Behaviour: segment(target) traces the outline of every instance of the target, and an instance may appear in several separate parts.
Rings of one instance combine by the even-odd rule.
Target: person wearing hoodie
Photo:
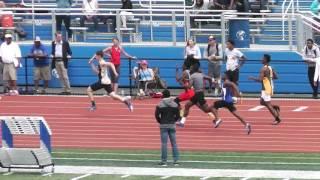
[[[170,91],[166,89],[161,93],[163,94],[162,98],[163,98],[160,102],[156,107],[155,113],[155,117],[157,121],[160,125],[161,145],[161,162],[158,164],[162,166],[167,166],[167,141],[169,136],[172,148],[173,159],[175,161],[173,162],[174,166],[178,166],[180,164],[178,163],[179,157],[179,153],[176,141],[176,134],[175,123],[180,119],[180,115],[178,105],[174,100],[173,98],[170,98]]]
[[[316,99],[318,98],[318,84],[316,84],[314,83],[315,71],[316,63],[316,59],[320,57],[320,53],[319,48],[317,45],[315,45],[312,39],[308,39],[306,42],[306,46],[303,48],[302,53],[303,59],[308,66],[308,77],[310,85],[313,91],[313,93],[312,97]]]

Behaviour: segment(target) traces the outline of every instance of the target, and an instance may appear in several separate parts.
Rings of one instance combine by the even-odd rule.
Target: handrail
[[[152,5],[152,1],[154,0],[147,0],[149,1],[149,5],[144,5],[142,2],[142,0],[139,0],[139,5],[144,8],[152,8],[150,7],[154,8],[152,7],[159,8],[182,8],[184,9],[189,8],[193,8],[195,6],[196,2],[197,1],[194,1],[192,6],[186,6],[185,4],[185,0],[178,1],[183,3],[183,6],[176,6],[164,5],[166,6],[162,5]],[[161,2],[162,1],[166,2],[168,0],[156,0]],[[173,0],[171,0],[172,3]],[[175,1],[178,2],[177,0]]]
[[[56,7],[56,3],[49,3],[51,4],[45,3],[34,3],[34,0],[32,0],[32,3],[30,4],[24,2],[24,0],[21,0],[21,5],[25,6],[26,7]],[[81,4],[78,3],[78,0],[75,0],[76,2],[72,4],[72,7],[74,7]]]
[[[292,14],[292,17],[294,17],[294,0],[290,0],[288,5],[286,9],[285,10],[285,6],[287,2],[287,0],[284,0],[282,4],[282,38],[284,41],[285,37],[285,16],[287,16],[288,12],[292,6],[291,12]]]

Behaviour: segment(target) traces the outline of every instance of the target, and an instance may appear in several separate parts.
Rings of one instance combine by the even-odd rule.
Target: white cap
[[[35,40],[36,42],[40,42],[41,40],[39,36],[36,36]]]
[[[5,38],[12,38],[12,34],[5,34]]]

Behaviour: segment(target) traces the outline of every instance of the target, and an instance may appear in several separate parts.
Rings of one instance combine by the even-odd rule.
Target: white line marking
[[[241,180],[247,180],[251,178],[249,177],[243,177],[245,178],[241,178]]]
[[[208,176],[200,178],[200,180],[206,180],[210,178],[210,176]]]
[[[164,176],[159,179],[167,179],[171,177],[172,176]]]
[[[93,175],[91,173],[87,173],[87,174],[77,177],[70,179],[73,180],[77,180]],[[80,172],[79,170],[78,174]]]
[[[50,176],[54,173],[46,173],[41,175],[45,177],[46,176]]]
[[[56,173],[60,173],[75,174],[82,173],[105,174],[126,174],[146,176],[165,176],[198,177],[235,177],[268,178],[286,178],[309,179],[319,179],[320,175],[320,171],[305,171],[283,170],[243,170],[221,169],[214,169],[216,170],[208,169],[196,169],[174,168],[155,168],[121,167],[107,167],[85,166],[56,166]]]
[[[8,172],[6,173],[2,174],[5,176],[7,176],[12,175],[14,172]]]
[[[248,111],[258,111],[263,108],[265,107],[260,105],[249,109]]]
[[[282,179],[285,180],[290,180],[290,178],[284,178],[286,179]]]
[[[302,160],[300,159],[307,160],[319,160],[320,158],[320,157],[294,157],[290,155],[286,156],[277,157],[261,156],[251,155],[253,156],[241,155],[219,155],[209,154],[205,155],[199,154],[181,154],[180,157],[205,157],[224,158],[242,158],[246,159],[251,158],[257,159],[255,158],[266,159],[297,159]],[[54,151],[53,154],[64,154],[83,155],[107,155],[126,156],[136,156],[140,157],[142,156],[159,157],[159,154],[153,153],[155,154],[149,153],[140,153],[142,154],[135,153],[137,154],[131,153],[127,153],[129,154],[123,153],[104,152],[100,153],[82,152],[72,152]],[[56,157],[59,155],[55,156]]]
[[[307,106],[301,106],[293,110],[295,112],[299,112],[303,111],[309,107]]]
[[[121,176],[121,178],[126,178],[130,176],[130,174],[125,175]]]
[[[238,161],[240,162],[232,161],[201,161],[193,160],[190,160],[186,161],[179,161],[182,163],[198,163],[217,164],[250,164],[269,165],[320,165],[320,163],[311,163],[293,162],[271,162],[265,161],[266,162],[247,161]],[[75,160],[84,161],[82,160],[89,161],[108,161],[127,162],[155,162],[155,160],[147,159],[115,159],[91,158],[54,158],[52,159],[61,160]]]

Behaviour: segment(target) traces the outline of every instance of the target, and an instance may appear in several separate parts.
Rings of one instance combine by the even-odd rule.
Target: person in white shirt
[[[6,34],[5,37],[5,42],[2,43],[0,47],[0,51],[1,61],[3,64],[3,79],[4,81],[8,81],[11,95],[18,95],[17,87],[16,83],[17,79],[17,71],[16,69],[20,67],[20,65],[21,51],[17,43],[12,42],[12,34]]]
[[[82,5],[84,16],[81,17],[80,22],[80,26],[83,27],[86,20],[89,21],[93,21],[94,25],[94,31],[97,31],[98,27],[98,16],[96,14],[98,11],[99,6],[98,5],[98,1],[96,0],[83,0],[83,4]]]
[[[187,42],[187,46],[185,48],[184,56],[185,62],[184,60],[184,65],[186,69],[190,69],[191,65],[195,64],[199,64],[200,66],[201,52],[199,46],[198,47],[192,39],[189,39]]]
[[[316,99],[318,98],[318,83],[314,83],[315,72],[316,66],[316,59],[320,57],[320,53],[319,48],[317,45],[315,45],[313,40],[312,39],[308,39],[306,42],[306,46],[303,48],[302,53],[303,59],[308,66],[308,77],[310,85],[313,91],[313,93],[312,97]]]
[[[244,63],[246,59],[246,58],[243,53],[239,51],[240,50],[234,48],[234,41],[232,40],[228,40],[226,44],[227,46],[226,50],[225,51],[225,57],[227,61],[226,64],[226,73],[227,73],[230,80],[231,81],[238,85],[239,76],[239,72],[240,68]]]

